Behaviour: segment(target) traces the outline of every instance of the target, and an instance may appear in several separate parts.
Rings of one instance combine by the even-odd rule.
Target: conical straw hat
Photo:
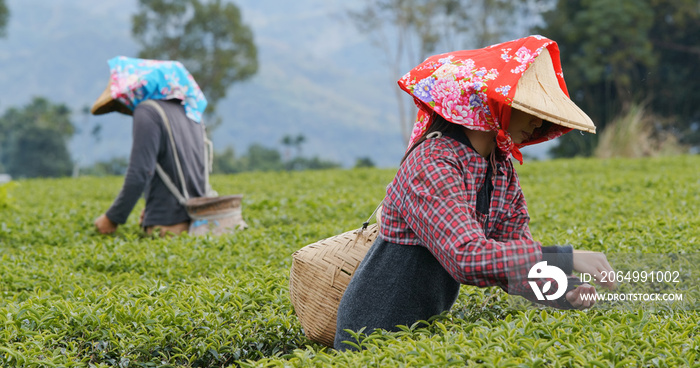
[[[524,73],[518,82],[513,100],[512,107],[536,116],[542,119],[562,126],[592,133],[596,133],[596,128],[589,116],[585,113],[569,99],[559,86],[549,51],[545,47],[540,54]]]
[[[128,115],[133,115],[132,111],[123,104],[119,102],[112,97],[111,90],[111,78],[105,89],[102,93],[94,103],[91,109],[91,113],[94,115],[100,115],[115,111]]]

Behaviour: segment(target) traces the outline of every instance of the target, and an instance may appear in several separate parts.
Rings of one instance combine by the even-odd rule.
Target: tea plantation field
[[[220,238],[188,237],[165,239],[143,236],[137,223],[142,201],[115,236],[100,236],[93,230],[92,220],[107,209],[121,187],[122,177],[19,181],[0,188],[0,365],[11,367],[112,367],[340,366],[433,367],[457,366],[568,367],[653,367],[700,366],[700,320],[697,309],[594,309],[587,311],[562,311],[532,308],[512,309],[501,289],[464,287],[453,310],[428,323],[418,324],[397,333],[377,333],[361,341],[366,351],[339,353],[307,340],[289,302],[288,283],[292,252],[307,244],[360,226],[381,199],[386,185],[392,178],[395,170],[360,169],[307,172],[257,173],[213,177],[213,186],[222,194],[244,194],[244,217],[250,229]],[[576,247],[612,253],[697,254],[700,248],[700,155],[669,158],[605,161],[584,159],[531,162],[517,168],[531,212],[533,236],[545,244],[572,244]]]

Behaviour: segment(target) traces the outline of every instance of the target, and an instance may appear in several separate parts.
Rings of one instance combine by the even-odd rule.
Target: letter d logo
[[[568,285],[568,280],[566,274],[559,268],[555,266],[551,266],[547,265],[547,261],[542,261],[537,263],[529,270],[528,277],[530,279],[554,279],[557,283],[557,289],[555,293],[550,295],[543,295],[551,290],[552,280],[547,281],[543,286],[541,291],[536,281],[528,281],[538,300],[542,301],[547,300],[554,300],[562,296],[565,292]]]

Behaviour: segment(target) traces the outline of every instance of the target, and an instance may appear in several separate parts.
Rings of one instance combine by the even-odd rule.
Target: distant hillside
[[[252,26],[259,51],[260,72],[249,81],[233,85],[227,99],[219,103],[218,112],[224,123],[213,134],[216,149],[232,145],[242,154],[251,143],[258,142],[271,147],[278,147],[281,137],[287,134],[303,134],[308,138],[303,148],[305,155],[316,155],[351,166],[357,157],[368,156],[381,166],[395,165],[404,149],[399,133],[392,90],[395,84],[374,61],[376,51],[346,23],[341,20],[344,9],[341,1],[297,1],[293,3],[277,0],[261,2],[239,2],[246,22]],[[130,36],[130,18],[136,7],[136,0],[102,3],[85,0],[8,0],[11,15],[7,38],[0,41],[0,83],[5,87],[0,96],[0,109],[24,105],[34,96],[45,96],[56,102],[67,103],[75,113],[74,121],[79,131],[70,146],[74,159],[84,164],[111,157],[128,155],[130,143],[130,118],[116,115],[94,117],[81,114],[83,108],[90,105],[103,89],[107,79],[107,59],[117,55],[134,56],[139,48]],[[98,122],[103,126],[100,142],[95,141],[89,133]]]
[[[302,134],[307,138],[303,148],[303,155],[316,155],[351,166],[358,157],[369,157],[381,167],[395,167],[405,149],[400,135],[394,93],[396,81],[390,79],[378,51],[343,18],[349,3],[338,0],[260,1],[234,1],[241,7],[245,21],[253,28],[260,64],[259,72],[251,80],[233,85],[226,99],[219,103],[218,112],[224,123],[212,134],[216,150],[222,150],[231,144],[239,155],[251,144],[257,142],[269,147],[279,147],[282,136]],[[117,55],[136,56],[139,47],[130,36],[132,14],[136,11],[138,1],[98,2],[87,0],[6,0],[11,11],[7,38],[0,40],[0,84],[4,87],[0,95],[0,112],[12,106],[24,106],[35,96],[43,96],[71,107],[78,132],[70,145],[74,160],[83,165],[117,156],[128,156],[130,149],[131,118],[116,114],[95,117],[81,113],[103,91],[108,75],[107,59]],[[101,139],[97,141],[89,133],[96,124],[102,125]]]

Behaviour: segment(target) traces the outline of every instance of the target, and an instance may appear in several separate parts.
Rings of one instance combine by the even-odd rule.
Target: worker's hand
[[[98,231],[102,234],[110,234],[115,232],[118,226],[119,225],[113,222],[104,214],[103,214],[97,218],[94,223]]]
[[[594,299],[596,294],[596,289],[591,285],[587,284],[583,284],[566,293],[566,297],[567,301],[571,304],[573,308],[578,309],[586,309],[592,307],[595,303]]]
[[[139,225],[142,226],[145,214],[145,210],[144,208],[141,212],[139,219]]]
[[[591,275],[594,282],[611,290],[615,288],[615,284],[614,277],[611,277],[614,272],[604,253],[581,250],[573,250],[573,269],[580,273],[585,273]]]

